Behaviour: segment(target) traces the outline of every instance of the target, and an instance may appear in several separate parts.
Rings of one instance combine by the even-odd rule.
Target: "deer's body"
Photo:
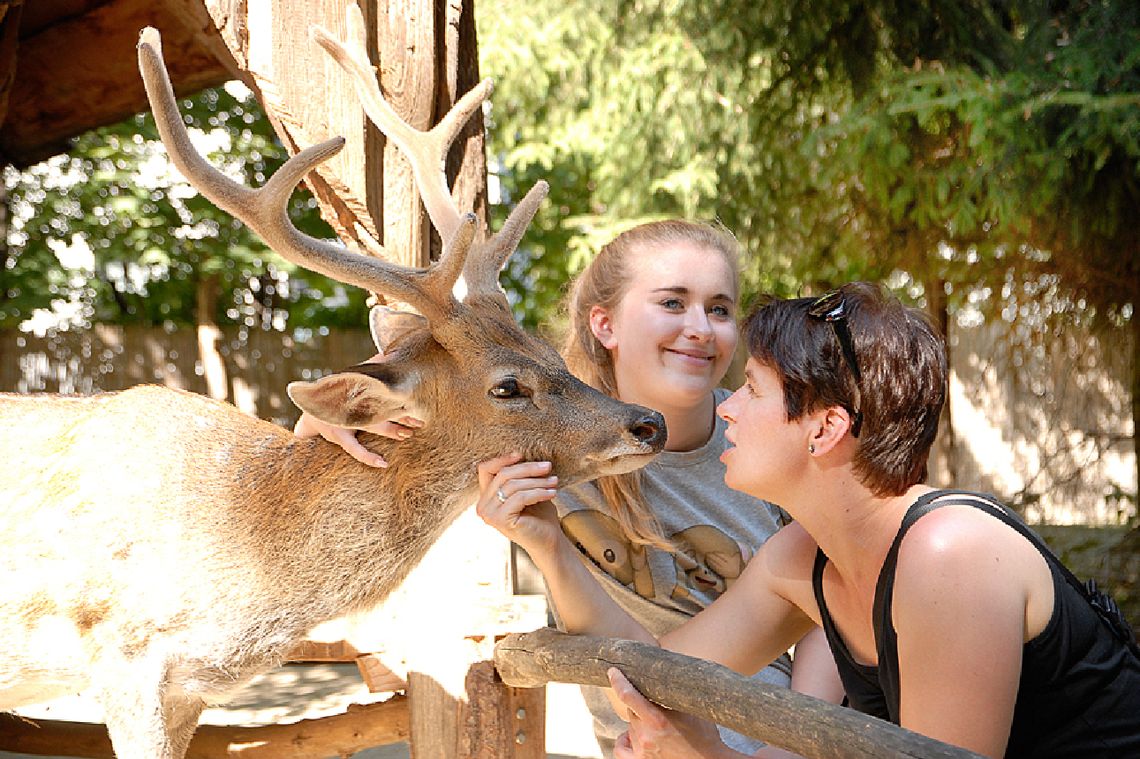
[[[393,471],[364,468],[322,439],[300,440],[284,429],[246,417],[231,406],[188,393],[157,387],[142,387],[83,399],[0,396],[0,446],[16,454],[0,487],[6,549],[0,555],[0,608],[17,610],[0,618],[0,633],[9,644],[0,672],[0,709],[51,695],[54,684],[68,692],[92,684],[93,672],[117,670],[120,685],[158,676],[202,702],[215,701],[239,680],[274,664],[317,623],[383,599],[401,580],[461,507],[473,475],[441,462],[437,487],[396,504],[391,499]],[[42,693],[28,687],[37,680],[44,684]]]
[[[300,439],[276,425],[248,417],[230,405],[180,390],[151,386],[81,398],[0,394],[0,450],[7,451],[6,477],[0,480],[0,530],[6,545],[0,556],[0,637],[8,642],[0,666],[0,711],[93,687],[102,702],[119,757],[179,757],[203,709],[255,674],[275,665],[317,624],[381,601],[403,580],[445,528],[472,500],[477,485],[475,463],[511,448],[554,460],[568,483],[608,469],[633,467],[653,453],[633,434],[622,435],[614,421],[632,431],[645,422],[645,412],[571,382],[554,395],[568,406],[539,413],[507,405],[500,419],[470,413],[428,424],[408,441],[397,443],[376,437],[370,442],[392,463],[388,469],[367,468],[320,438]],[[420,397],[415,413],[438,420],[437,402],[475,408],[485,395],[484,378],[459,375]],[[564,414],[585,401],[601,418],[573,419]],[[154,734],[169,734],[169,754],[155,750]],[[595,431],[583,457],[578,447],[586,430]],[[551,349],[531,339],[540,352]],[[369,382],[362,374],[347,381]]]

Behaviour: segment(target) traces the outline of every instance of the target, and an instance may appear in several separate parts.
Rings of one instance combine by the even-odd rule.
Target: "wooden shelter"
[[[433,236],[406,163],[367,120],[351,85],[335,64],[309,40],[309,26],[318,23],[343,38],[347,0],[33,0],[0,0],[0,160],[21,168],[67,150],[69,139],[95,127],[117,122],[148,107],[137,65],[136,46],[140,30],[151,25],[160,31],[172,84],[181,96],[237,78],[253,89],[290,154],[338,134],[346,138],[346,149],[305,179],[327,220],[342,239],[351,241],[368,232],[400,263],[423,267],[441,245]],[[520,612],[507,583],[482,596],[482,612],[443,633],[417,630],[402,640],[423,640],[420,651],[401,650],[386,662],[377,650],[361,650],[343,641],[302,646],[298,659],[356,661],[370,689],[404,690],[408,696],[315,722],[250,730],[202,729],[192,745],[190,757],[228,756],[232,742],[262,744],[259,756],[328,756],[407,738],[418,757],[543,757],[544,691],[506,687],[494,674],[490,649],[500,635],[542,625],[533,604]],[[459,0],[360,0],[370,48],[386,98],[405,120],[419,129],[433,125],[478,79],[473,6]],[[110,755],[102,726],[39,723],[33,730],[19,720],[0,724],[0,748],[61,754],[66,746],[93,756]],[[446,165],[458,206],[486,219],[486,182],[482,120],[476,117],[456,141]],[[508,577],[509,552],[504,541],[488,544],[486,536],[460,540]],[[426,559],[442,563],[426,583],[445,576],[462,585],[465,570],[449,571],[448,556]]]
[[[375,234],[406,264],[424,264],[432,249],[428,228],[402,158],[386,148],[382,135],[368,124],[345,76],[308,41],[308,25],[318,22],[335,32],[343,32],[345,0],[274,0],[257,4],[219,0],[0,0],[0,160],[20,168],[67,150],[69,139],[90,129],[119,121],[148,107],[134,56],[139,30],[148,25],[160,30],[175,92],[187,94],[234,79],[242,80],[256,92],[283,143],[291,152],[337,134],[347,138],[346,149],[308,180],[326,218],[342,238],[357,239],[361,228]],[[473,10],[469,4],[436,0],[371,0],[361,3],[386,97],[408,122],[420,129],[435,122],[460,95],[478,81]],[[459,205],[485,218],[486,206],[482,124],[473,119],[447,162]]]

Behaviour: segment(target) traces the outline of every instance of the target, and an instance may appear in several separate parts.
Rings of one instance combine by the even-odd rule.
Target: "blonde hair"
[[[637,251],[679,244],[688,244],[720,254],[729,263],[733,278],[733,296],[739,295],[739,246],[735,237],[721,225],[681,220],[664,220],[645,223],[621,233],[603,247],[591,262],[574,280],[567,297],[568,329],[562,352],[569,369],[583,381],[612,397],[619,398],[612,355],[597,339],[590,326],[590,312],[596,305],[613,313],[627,292],[632,275],[631,258]],[[627,537],[636,545],[650,545],[667,550],[674,549],[643,498],[640,470],[629,473],[602,477],[595,481],[614,517]]]

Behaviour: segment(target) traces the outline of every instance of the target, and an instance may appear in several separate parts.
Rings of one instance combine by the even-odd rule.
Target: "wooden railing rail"
[[[495,647],[495,665],[505,684],[515,687],[540,687],[551,681],[608,687],[607,669],[616,666],[644,696],[663,706],[712,720],[738,732],[813,759],[977,759],[977,754],[937,741],[851,709],[838,706],[780,687],[762,684],[720,665],[633,641],[563,634],[548,627],[530,633],[506,635]]]

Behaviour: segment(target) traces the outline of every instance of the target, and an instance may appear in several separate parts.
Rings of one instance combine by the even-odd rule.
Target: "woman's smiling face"
[[[731,264],[721,252],[684,242],[667,246],[643,247],[630,259],[630,278],[627,291],[613,312],[596,307],[592,320],[598,339],[612,353],[620,398],[658,409],[689,405],[704,400],[723,378],[735,352],[738,336],[736,321],[736,276]]]

